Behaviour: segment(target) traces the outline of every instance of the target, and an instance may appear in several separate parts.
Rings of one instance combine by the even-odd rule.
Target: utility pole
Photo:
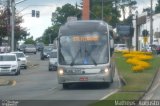
[[[7,0],[7,31],[8,41],[8,45],[11,45],[10,36],[10,14],[11,16],[10,12],[11,14],[10,9],[10,0]]]
[[[131,2],[133,1],[129,0],[129,16],[133,15],[132,14],[132,7]]]
[[[13,53],[14,49],[14,41],[15,27],[15,0],[11,0],[11,8],[12,12],[11,19],[11,50]]]
[[[151,0],[150,4],[151,3],[150,18],[150,44],[154,43],[153,42],[153,10],[152,12],[153,8],[153,0]]]
[[[103,19],[104,15],[104,1],[102,0],[102,5],[101,9],[102,7],[101,14],[102,16],[101,17],[103,21],[104,17]]]

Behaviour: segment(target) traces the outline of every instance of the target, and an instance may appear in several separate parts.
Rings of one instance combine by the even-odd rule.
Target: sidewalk
[[[9,82],[11,81],[7,80],[0,78],[0,86],[4,86],[9,84]]]

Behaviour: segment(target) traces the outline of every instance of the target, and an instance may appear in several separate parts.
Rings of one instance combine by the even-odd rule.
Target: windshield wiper
[[[73,66],[75,63],[76,58],[79,54],[81,50],[81,47],[76,54],[76,55],[73,59],[70,65],[71,66]]]
[[[88,55],[88,58],[89,56],[96,67],[97,64],[95,60],[91,55],[92,50],[90,53],[89,53],[87,49],[85,49],[85,53],[86,51]]]

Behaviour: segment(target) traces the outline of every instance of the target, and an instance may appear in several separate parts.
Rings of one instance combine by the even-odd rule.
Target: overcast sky
[[[65,4],[68,3],[75,5],[76,1],[78,3],[80,3],[81,0],[27,0],[21,3],[16,5],[16,9],[19,11],[22,11],[20,12],[20,15],[24,16],[23,17],[24,23],[23,21],[22,26],[27,28],[28,32],[30,32],[31,36],[35,37],[33,38],[36,39],[38,37],[42,36],[46,28],[47,29],[50,25],[51,27],[51,16],[52,12],[54,12],[57,7],[60,7]],[[40,16],[39,18],[33,17],[31,17],[31,11],[33,10],[40,11]],[[16,0],[16,2],[17,2],[21,0]]]
[[[83,0],[27,0],[21,3],[16,5],[16,9],[21,12],[19,13],[23,16],[24,22],[23,21],[22,26],[27,28],[28,32],[30,32],[31,36],[35,37],[33,38],[35,39],[43,35],[45,29],[47,29],[50,25],[51,27],[51,13],[55,11],[56,7],[60,7],[65,4],[67,3],[74,4],[74,6],[76,2],[79,3]],[[137,7],[139,8],[135,9],[139,11],[140,14],[142,11],[142,9],[150,6],[150,0],[137,0],[138,4]],[[31,17],[31,10],[35,10],[40,11],[40,16],[39,18]],[[156,3],[154,3],[158,1],[157,0],[153,0],[154,4],[153,2],[154,7]],[[17,2],[22,0],[15,0]],[[21,10],[23,10],[22,12]]]

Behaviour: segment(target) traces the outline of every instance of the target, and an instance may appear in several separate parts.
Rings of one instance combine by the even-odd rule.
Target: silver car
[[[24,53],[32,53],[36,54],[37,51],[35,45],[31,44],[27,44],[24,50]]]
[[[22,52],[18,52],[20,51],[16,52],[12,52],[10,53],[16,54],[17,58],[20,60],[19,63],[21,68],[23,68],[27,69],[27,58],[25,58],[29,56],[24,56],[26,55]]]
[[[57,50],[55,49],[53,49],[50,54],[49,57],[49,61],[48,70],[51,71],[56,71],[57,69]]]

